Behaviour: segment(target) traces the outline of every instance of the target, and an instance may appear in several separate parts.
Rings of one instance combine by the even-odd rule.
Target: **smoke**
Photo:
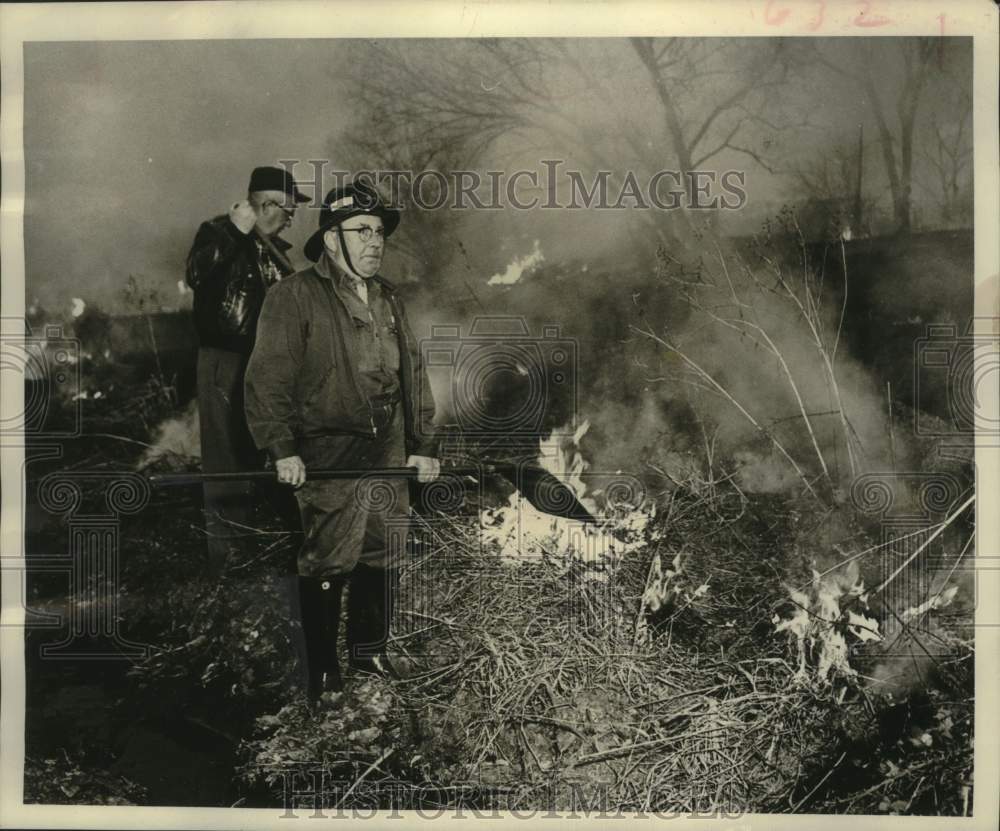
[[[683,480],[732,474],[744,491],[770,493],[813,488],[842,492],[864,471],[905,468],[914,462],[901,430],[892,444],[883,382],[850,353],[850,344],[841,322],[844,276],[802,267],[794,241],[776,237],[762,252],[717,248],[678,272],[636,258],[613,261],[550,261],[525,270],[512,285],[475,287],[482,308],[524,320],[529,340],[552,328],[575,345],[577,361],[572,394],[548,384],[544,432],[573,419],[589,419],[593,426],[581,449],[597,471],[647,473],[658,467]],[[468,333],[479,310],[468,303],[450,311],[422,311],[420,324],[451,322]],[[501,404],[517,396],[521,380],[509,375],[484,392]],[[453,418],[455,405],[449,396],[454,374],[445,373],[434,386]],[[775,287],[780,276],[788,289]]]
[[[775,457],[773,452],[768,454],[756,453],[750,450],[738,450],[733,453],[733,459],[738,467],[737,479],[742,490],[751,493],[779,493],[788,491],[796,486],[798,480],[794,472],[787,463]]]
[[[144,453],[137,464],[137,470],[143,470],[156,464],[169,466],[173,468],[187,467],[190,463],[200,461],[200,437],[199,414],[196,400],[192,400],[180,415],[166,419],[157,427],[151,444]]]

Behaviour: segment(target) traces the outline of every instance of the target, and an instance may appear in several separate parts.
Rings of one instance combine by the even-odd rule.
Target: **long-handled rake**
[[[549,472],[534,464],[490,460],[479,464],[447,464],[442,466],[441,476],[459,479],[469,477],[476,479],[484,475],[498,475],[508,480],[535,508],[544,513],[583,522],[596,523],[596,519],[578,499],[571,489]],[[210,473],[196,472],[152,474],[148,478],[151,485],[160,487],[187,486],[212,482],[274,481],[277,474],[273,469]],[[369,469],[316,469],[307,471],[307,478],[314,481],[335,480],[416,479],[419,471],[413,467],[386,467]]]

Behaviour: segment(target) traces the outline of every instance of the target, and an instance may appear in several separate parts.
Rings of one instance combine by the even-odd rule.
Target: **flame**
[[[76,298],[72,298],[72,303],[71,316],[75,318],[79,317],[84,313],[86,305],[83,299],[74,297]]]
[[[929,611],[944,608],[950,605],[954,599],[958,591],[958,586],[952,586],[932,596],[923,603],[909,608],[903,611],[900,617],[902,622],[907,622],[924,614]]]
[[[829,682],[833,673],[853,678],[857,672],[848,663],[848,646],[842,628],[861,642],[882,640],[877,621],[852,611],[842,612],[841,599],[846,596],[850,599],[857,598],[864,604],[866,597],[863,581],[859,581],[856,563],[852,561],[844,571],[828,575],[822,575],[814,569],[809,592],[789,588],[789,596],[796,608],[790,617],[783,620],[776,614],[772,619],[776,633],[788,632],[795,638],[799,661],[796,677],[801,680],[808,677],[807,656],[810,652],[815,659],[815,677],[822,682]]]
[[[545,258],[540,249],[540,242],[536,239],[531,253],[520,258],[516,258],[509,264],[504,272],[495,274],[489,278],[488,285],[511,285],[518,282],[525,271],[543,262]]]
[[[576,430],[571,439],[567,441],[558,437],[566,434],[568,430],[553,431],[548,437],[540,441],[538,465],[570,487],[574,494],[592,514],[596,514],[597,506],[593,499],[585,496],[587,486],[583,481],[582,476],[590,466],[583,457],[579,449],[579,443],[590,428],[590,420],[584,420]]]
[[[640,604],[640,608],[646,613],[655,614],[667,606],[678,605],[685,607],[693,604],[708,593],[711,581],[707,580],[694,588],[687,578],[681,552],[675,555],[669,569],[663,569],[660,553],[656,553],[651,562]]]
[[[497,545],[503,560],[514,563],[549,555],[582,563],[592,570],[588,577],[598,580],[607,580],[607,567],[614,565],[623,556],[647,544],[647,527],[655,515],[655,506],[617,506],[615,511],[602,511],[593,495],[588,495],[583,475],[590,466],[579,449],[579,443],[590,428],[590,422],[585,420],[576,428],[568,440],[569,426],[554,431],[539,442],[538,465],[570,488],[576,497],[598,521],[597,525],[542,513],[516,492],[509,497],[507,505],[482,511],[480,521],[483,542]]]
[[[681,555],[677,553],[672,562],[672,569],[662,570],[661,555],[656,553],[651,563],[650,570],[641,600],[641,607],[645,610],[654,614],[666,605],[671,596],[680,592],[680,588],[676,585],[675,580],[682,571]]]

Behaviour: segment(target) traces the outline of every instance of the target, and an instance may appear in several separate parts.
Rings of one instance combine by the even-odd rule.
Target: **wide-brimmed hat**
[[[249,192],[269,191],[282,192],[291,197],[296,202],[308,202],[309,198],[299,191],[294,179],[287,169],[267,166],[255,168],[252,172],[248,188]]]
[[[325,232],[338,225],[348,218],[359,215],[372,215],[380,217],[383,222],[385,237],[389,237],[401,221],[399,211],[386,205],[377,190],[367,182],[358,181],[331,190],[326,196],[321,207],[318,230],[309,238],[304,247],[304,253],[311,261],[318,261],[324,249],[323,236]]]

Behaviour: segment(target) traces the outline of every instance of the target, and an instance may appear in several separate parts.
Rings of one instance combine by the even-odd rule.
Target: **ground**
[[[28,628],[26,800],[78,804],[149,804],[286,807],[291,790],[319,790],[328,809],[372,806],[577,809],[595,805],[608,811],[878,813],[963,815],[971,803],[973,659],[969,605],[924,610],[918,619],[900,623],[873,597],[862,607],[856,581],[878,583],[877,559],[839,582],[813,577],[830,563],[827,538],[847,539],[853,552],[878,542],[876,528],[782,495],[747,496],[659,483],[656,514],[622,555],[600,565],[555,549],[513,562],[494,544],[482,546],[478,505],[421,520],[423,544],[406,567],[393,651],[406,677],[397,683],[351,678],[344,693],[309,708],[299,687],[297,627],[288,619],[294,540],[262,502],[258,548],[219,579],[205,577],[197,490],[151,490],[143,510],[121,516],[116,591],[119,640],[142,647],[145,654],[122,660],[70,661],[40,657],[39,648],[62,640],[66,629]],[[83,402],[85,436],[60,442],[60,457],[29,450],[28,505],[29,606],[34,612],[69,613],[80,600],[68,595],[66,572],[41,569],[43,555],[65,551],[76,518],[42,507],[37,496],[46,475],[58,471],[109,475],[84,481],[82,510],[99,511],[105,485],[140,462],[157,423],[184,410],[154,383],[141,394]],[[860,638],[851,611],[879,625],[882,641]],[[801,641],[793,624],[803,605],[807,611]],[[816,611],[833,602],[838,616],[829,621]],[[160,459],[160,467],[184,467],[185,460]],[[114,575],[92,574],[98,589]]]

